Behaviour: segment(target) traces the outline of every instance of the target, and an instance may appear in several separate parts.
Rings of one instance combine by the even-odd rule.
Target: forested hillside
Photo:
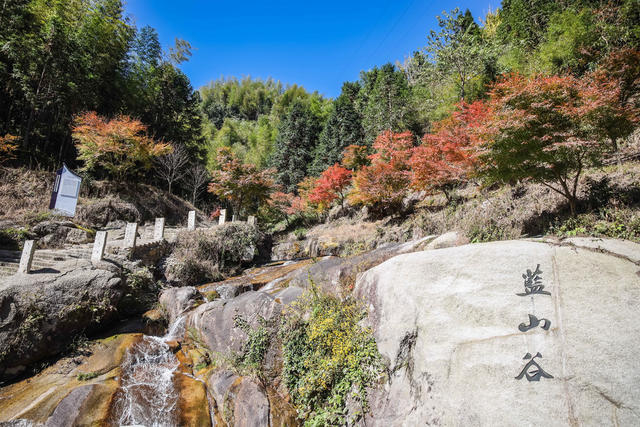
[[[160,46],[157,32],[151,27],[137,28],[124,13],[121,0],[12,0],[3,3],[0,18],[0,74],[1,78],[0,149],[5,166],[53,169],[66,162],[91,178],[155,184],[187,198],[212,212],[217,207],[231,207],[240,215],[259,213],[263,222],[272,223],[295,216],[321,215],[335,204],[366,205],[381,213],[392,212],[411,191],[443,192],[448,200],[455,200],[455,189],[471,179],[485,184],[536,181],[561,194],[575,214],[580,176],[586,168],[625,157],[626,141],[640,119],[640,5],[637,1],[537,0],[504,0],[500,8],[480,18],[456,9],[434,18],[439,29],[425,34],[424,45],[408,53],[404,61],[363,70],[358,81],[344,82],[340,95],[334,100],[290,82],[236,77],[220,78],[195,91],[179,66],[191,56],[191,44],[176,38],[174,46]]]

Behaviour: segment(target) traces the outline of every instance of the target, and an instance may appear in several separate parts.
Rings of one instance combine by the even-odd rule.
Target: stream
[[[179,317],[168,329],[167,333],[162,337],[158,337],[145,335],[140,342],[131,347],[126,354],[122,367],[120,387],[116,394],[114,404],[115,424],[122,426],[167,427],[178,425],[178,405],[179,393],[174,384],[174,378],[179,366],[179,362],[166,342],[182,337],[184,333],[185,317]]]

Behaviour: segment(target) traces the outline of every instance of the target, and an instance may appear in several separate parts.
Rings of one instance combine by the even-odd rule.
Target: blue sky
[[[310,91],[316,90],[328,97],[338,96],[343,81],[357,79],[360,71],[389,62],[401,61],[413,51],[425,44],[428,31],[437,27],[435,15],[458,6],[463,10],[469,7],[476,20],[500,5],[497,0],[439,1],[406,0],[402,1],[371,0],[367,1],[331,0],[309,2],[301,1],[250,1],[188,0],[126,0],[126,10],[137,26],[150,25],[158,30],[163,47],[171,46],[175,37],[188,40],[195,49],[191,60],[181,67],[191,80],[193,86],[197,88],[221,76],[233,76],[272,77],[285,83],[300,84]]]

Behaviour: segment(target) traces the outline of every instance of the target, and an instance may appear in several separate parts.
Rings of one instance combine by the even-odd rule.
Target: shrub
[[[625,207],[617,207],[615,208],[604,208],[594,212],[577,215],[576,217],[555,221],[549,228],[549,233],[562,237],[586,236],[605,237],[624,239],[629,240],[640,241],[640,214],[637,212]]]
[[[1,229],[0,232],[0,248],[10,249],[17,250],[21,248],[25,240],[29,239],[30,235],[29,231],[24,228],[17,228],[9,227],[11,228]]]
[[[241,267],[266,253],[268,240],[257,228],[244,223],[229,223],[207,230],[198,230],[179,234],[175,247],[166,264],[165,274],[168,280],[176,282],[181,282],[183,286],[193,285],[207,281],[213,281],[220,280],[226,276],[238,273]]]
[[[267,320],[260,316],[258,318],[259,326],[256,328],[251,328],[249,322],[240,315],[234,316],[234,326],[240,329],[247,334],[248,339],[241,353],[235,356],[235,366],[242,370],[247,370],[260,374],[265,355],[271,342],[271,334]]]
[[[134,271],[126,271],[126,292],[119,304],[118,309],[125,314],[135,314],[143,312],[152,308],[155,306],[160,288],[154,278],[152,273],[147,267],[143,267]]]
[[[344,301],[332,296],[320,294],[312,282],[312,289],[305,294],[285,313],[281,330],[281,336],[283,348],[283,378],[300,417],[309,425],[348,425],[364,414],[358,413],[349,413],[347,402],[356,403],[363,411],[367,411],[367,396],[366,389],[380,378],[383,368],[382,361],[370,329],[361,326],[360,321],[366,316],[366,311],[354,300],[350,298]]]

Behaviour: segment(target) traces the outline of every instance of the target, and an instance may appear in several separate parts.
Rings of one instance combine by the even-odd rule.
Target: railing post
[[[138,224],[136,223],[128,223],[125,230],[124,247],[127,248],[135,248],[137,238],[137,234]]]
[[[196,212],[192,210],[193,211],[189,211],[188,216],[188,221],[187,228],[190,232],[191,231],[195,230],[196,226]]]
[[[18,270],[18,273],[26,274],[30,273],[34,255],[35,249],[35,240],[25,240]]]
[[[153,240],[156,241],[164,239],[165,222],[165,218],[155,218],[154,232],[153,236]]]
[[[103,258],[107,240],[107,231],[97,231],[96,234],[92,251],[91,260],[93,262],[100,262]]]

